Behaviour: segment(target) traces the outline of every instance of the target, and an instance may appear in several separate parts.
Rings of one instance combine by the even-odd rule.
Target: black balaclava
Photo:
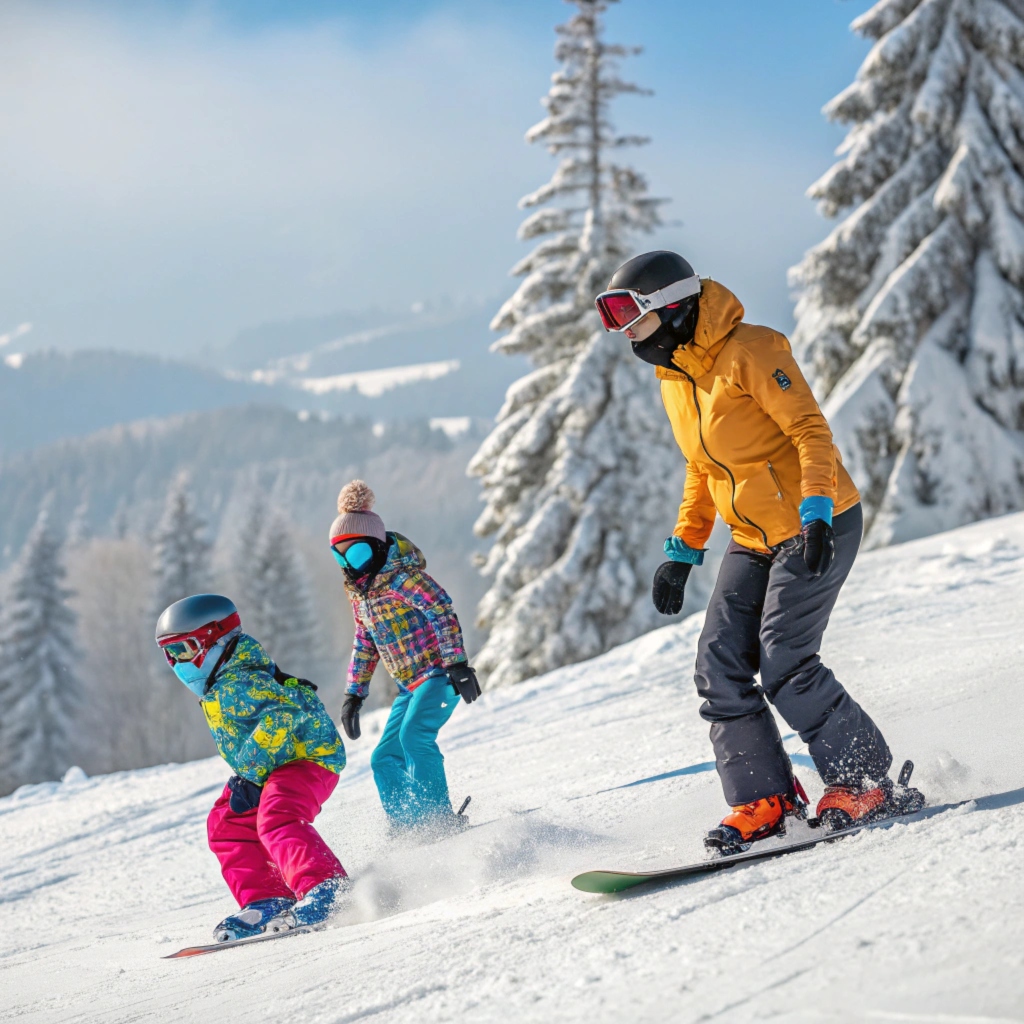
[[[362,540],[369,544],[373,552],[373,557],[367,566],[359,570],[352,569],[347,567],[343,570],[349,582],[361,591],[365,593],[373,580],[383,567],[387,559],[392,541],[390,537],[385,542],[373,537],[363,537]]]
[[[693,268],[680,254],[665,250],[657,250],[635,256],[618,268],[609,281],[608,290],[628,289],[648,296],[676,282],[696,276]],[[689,344],[694,338],[699,308],[699,293],[676,304],[656,309],[662,324],[652,335],[640,342],[631,343],[634,354],[648,364],[673,368],[672,354],[681,345]]]
[[[677,348],[693,342],[699,311],[699,295],[689,297],[670,307],[664,307],[656,311],[661,319],[661,325],[652,335],[640,342],[631,342],[632,350],[637,357],[650,364],[670,368],[674,367],[672,355]]]

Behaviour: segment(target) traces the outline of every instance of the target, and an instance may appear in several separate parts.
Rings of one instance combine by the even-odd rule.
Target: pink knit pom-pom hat
[[[330,532],[330,542],[332,547],[339,542],[358,537],[371,537],[386,542],[386,532],[383,520],[371,510],[375,502],[374,492],[364,481],[356,479],[349,482],[341,490],[338,496],[337,506],[339,514],[332,524]]]

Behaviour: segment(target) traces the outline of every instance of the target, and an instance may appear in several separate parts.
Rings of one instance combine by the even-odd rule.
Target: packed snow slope
[[[703,858],[700,835],[724,810],[691,677],[700,617],[661,629],[604,656],[461,706],[442,736],[455,798],[471,792],[474,829],[454,839],[414,846],[388,843],[367,762],[383,712],[370,715],[337,790],[318,822],[356,880],[353,903],[336,927],[181,962],[160,958],[183,946],[204,942],[232,905],[205,841],[205,814],[229,773],[217,760],[33,787],[0,801],[0,1019],[19,1021],[587,1022],[610,1021],[1024,1021],[1024,711],[1024,516],[1018,514],[862,557],[843,595],[826,641],[825,656],[883,727],[897,758],[917,761],[916,780],[932,803],[979,798],[962,808],[763,863],[616,897],[586,896],[569,887],[571,875],[586,868],[656,868]],[[813,797],[821,786],[792,737],[787,744]]]

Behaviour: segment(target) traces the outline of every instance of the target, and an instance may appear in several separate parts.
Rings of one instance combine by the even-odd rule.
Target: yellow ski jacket
[[[736,543],[763,552],[800,533],[799,504],[805,496],[831,497],[836,516],[860,501],[856,486],[843,466],[828,425],[793,356],[787,338],[770,328],[743,323],[744,308],[735,295],[721,284],[707,279],[703,284],[694,341],[673,353],[674,369],[657,367],[663,401],[676,441],[687,461],[686,482],[674,534],[691,548],[704,549],[714,525],[716,510],[730,527]]]

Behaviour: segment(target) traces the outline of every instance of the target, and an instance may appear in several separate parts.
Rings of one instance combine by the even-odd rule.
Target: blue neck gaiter
[[[237,628],[222,638],[207,652],[202,665],[197,667],[193,662],[179,662],[172,666],[174,672],[178,679],[191,691],[196,695],[200,697],[204,696],[208,680],[216,667],[227,644],[238,634]]]

